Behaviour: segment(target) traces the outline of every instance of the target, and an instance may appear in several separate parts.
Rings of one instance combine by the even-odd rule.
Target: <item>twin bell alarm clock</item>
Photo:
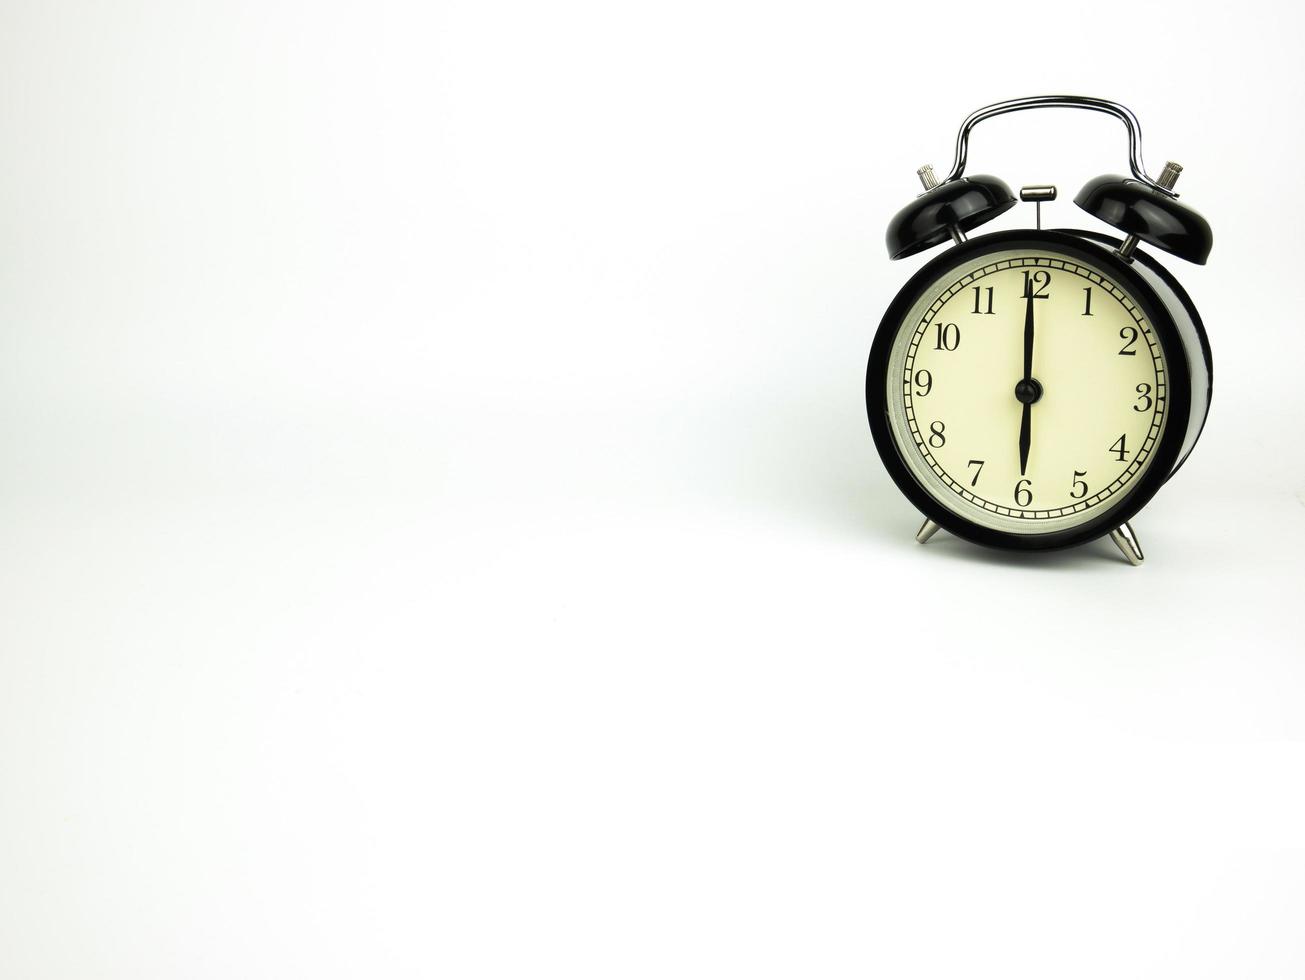
[[[1064,548],[1109,535],[1131,564],[1140,565],[1144,555],[1129,522],[1181,466],[1197,442],[1211,401],[1212,361],[1205,329],[1189,294],[1147,248],[1205,265],[1213,244],[1210,225],[1173,190],[1182,168],[1170,161],[1154,180],[1142,166],[1140,126],[1132,112],[1115,102],[1080,96],[1042,96],[1003,102],[976,110],[960,126],[952,170],[940,183],[928,166],[918,171],[925,191],[892,218],[885,238],[890,259],[901,259],[939,246],[945,249],[914,274],[889,305],[873,341],[866,379],[866,404],[875,445],[893,481],[926,518],[916,537],[922,544],[941,528],[977,544],[1018,551]],[[1088,109],[1116,116],[1127,127],[1131,176],[1108,174],[1087,181],[1073,203],[1123,236],[1084,230],[1042,230],[1041,207],[1058,196],[1054,185],[1024,186],[1018,199],[1034,204],[1036,227],[969,237],[969,233],[1017,205],[1017,198],[1005,181],[990,175],[966,175],[968,136],[977,123],[1001,114],[1047,107]]]

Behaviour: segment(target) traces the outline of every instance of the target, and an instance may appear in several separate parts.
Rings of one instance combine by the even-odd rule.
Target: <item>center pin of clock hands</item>
[[[1023,405],[1019,438],[1020,469],[1021,477],[1026,475],[1027,465],[1031,442],[1031,406],[1042,397],[1042,386],[1032,375],[1033,352],[1035,333],[1035,316],[1034,312],[1035,290],[1031,277],[1026,287],[1026,308],[1023,351],[1023,376],[1015,387],[1015,397]]]

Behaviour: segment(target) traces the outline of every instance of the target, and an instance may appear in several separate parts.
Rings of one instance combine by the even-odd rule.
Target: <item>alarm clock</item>
[[[925,191],[890,220],[885,241],[891,259],[901,259],[941,245],[948,247],[914,274],[889,305],[872,343],[866,379],[866,408],[875,445],[893,481],[926,518],[915,538],[923,543],[941,528],[980,545],[1025,552],[1068,547],[1109,535],[1132,565],[1142,564],[1143,551],[1129,522],[1186,460],[1202,431],[1212,393],[1212,357],[1202,320],[1186,290],[1143,245],[1204,265],[1213,246],[1210,224],[1173,191],[1182,167],[1170,161],[1153,180],[1142,165],[1140,125],[1131,110],[1108,100],[1078,96],[1040,96],[987,105],[968,116],[959,130],[952,170],[940,183],[927,165],[918,171]],[[1004,181],[989,175],[965,175],[970,131],[980,122],[1002,114],[1045,107],[1088,109],[1113,115],[1127,127],[1131,176],[1107,174],[1090,180],[1073,200],[1081,209],[1122,233],[1122,237],[1075,229],[1043,230],[1041,208],[1058,197],[1052,185],[1025,186],[1019,198],[1034,205],[1036,227],[968,237],[967,233],[1016,206],[1016,196]]]

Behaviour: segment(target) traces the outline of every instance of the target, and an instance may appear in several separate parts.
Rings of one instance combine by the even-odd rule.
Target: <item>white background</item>
[[[1305,769],[1303,357],[1300,6],[1291,4],[337,3],[8,0],[0,25],[0,976],[18,978],[472,977],[1299,978],[1305,974]],[[1192,461],[1134,522],[1149,560],[1132,570],[1106,541],[1047,557],[1005,557],[941,535],[923,549],[911,540],[919,519],[879,466],[863,415],[864,360],[883,307],[925,256],[890,264],[881,241],[887,218],[917,193],[916,167],[948,168],[956,126],[972,108],[1009,97],[1059,92],[1115,97],[1138,112],[1153,173],[1170,157],[1186,165],[1179,189],[1216,229],[1210,265],[1169,262],[1204,312],[1217,361],[1213,414]],[[971,169],[1062,188],[1048,222],[1091,227],[1071,199],[1086,178],[1126,166],[1123,128],[1104,115],[1041,111],[984,123],[971,142]],[[1026,205],[988,227],[1031,225]]]

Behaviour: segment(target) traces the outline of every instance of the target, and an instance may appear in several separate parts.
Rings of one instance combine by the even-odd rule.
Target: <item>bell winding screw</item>
[[[1156,182],[1161,187],[1167,190],[1172,189],[1183,169],[1181,165],[1173,161],[1167,161]],[[1116,251],[1117,255],[1126,261],[1131,262],[1133,253],[1139,242],[1139,237],[1130,233]]]
[[[926,164],[917,170],[917,174],[926,192],[940,186],[938,181],[931,165]],[[947,229],[955,244],[959,245],[965,242],[967,238],[963,231],[956,225],[948,225]]]

